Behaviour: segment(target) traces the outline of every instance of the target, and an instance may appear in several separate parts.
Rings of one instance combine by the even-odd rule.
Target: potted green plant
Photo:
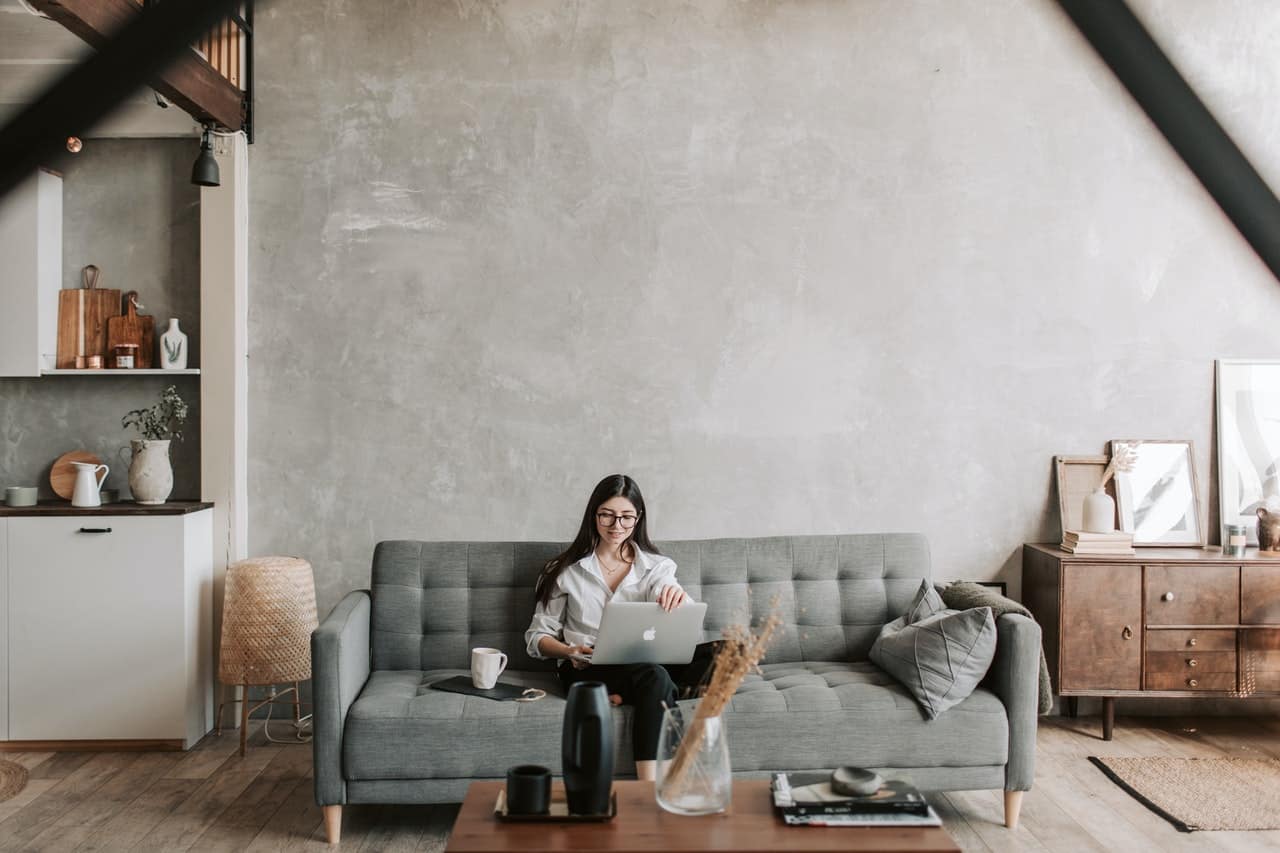
[[[188,414],[188,406],[174,386],[170,385],[161,394],[159,402],[147,408],[129,411],[122,419],[122,426],[127,429],[131,427],[136,429],[142,438],[131,440],[132,453],[128,481],[134,499],[138,504],[151,505],[163,504],[172,491],[173,475],[169,453],[171,439],[182,439],[182,429]]]

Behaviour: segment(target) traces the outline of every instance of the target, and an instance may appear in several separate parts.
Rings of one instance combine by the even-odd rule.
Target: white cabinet
[[[9,516],[7,522],[8,740],[16,741],[119,740],[163,742],[154,744],[188,748],[210,730],[212,719],[211,610],[212,592],[212,511],[206,509],[179,515],[107,515]]]
[[[58,293],[62,285],[62,178],[54,173],[40,170],[0,200],[0,319],[0,377],[39,376],[42,368],[54,368],[56,360]]]

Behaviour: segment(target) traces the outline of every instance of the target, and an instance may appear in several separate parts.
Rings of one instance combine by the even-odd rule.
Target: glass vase
[[[658,743],[655,792],[658,805],[668,812],[684,815],[702,815],[726,812],[730,806],[732,791],[731,767],[724,721],[720,716],[699,717],[696,712],[675,707],[665,710]]]

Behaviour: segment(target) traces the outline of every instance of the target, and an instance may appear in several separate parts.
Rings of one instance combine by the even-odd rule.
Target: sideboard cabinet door
[[[1089,690],[1137,690],[1141,688],[1142,574],[1139,566],[1124,564],[1087,564],[1063,563],[1062,570],[1061,636],[1062,640],[1062,682],[1060,689],[1067,692]]]
[[[187,678],[183,516],[63,516],[59,517],[14,517],[9,520],[9,738],[13,740],[117,739],[183,738]]]

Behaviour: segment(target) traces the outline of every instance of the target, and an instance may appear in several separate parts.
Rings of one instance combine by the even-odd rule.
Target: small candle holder
[[[135,367],[138,348],[138,344],[127,343],[125,344],[119,344],[114,347],[114,366],[118,369],[132,369]]]

